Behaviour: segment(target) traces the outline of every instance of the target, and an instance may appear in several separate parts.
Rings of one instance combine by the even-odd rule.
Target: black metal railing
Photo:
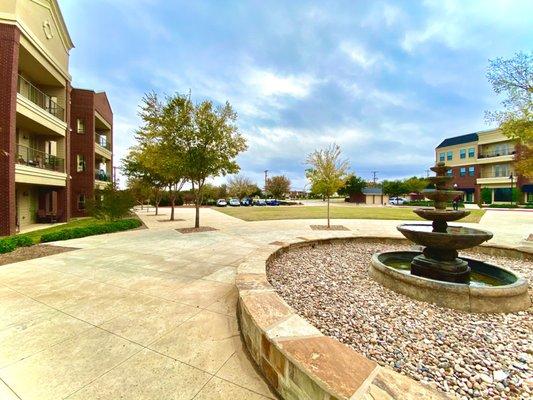
[[[101,170],[95,170],[95,179],[100,181],[111,182],[111,176],[106,173],[105,171]]]
[[[61,172],[65,172],[65,166],[64,159],[44,152],[39,150],[35,149],[19,144],[17,147],[17,155],[16,162],[19,164],[25,165],[37,168],[45,169],[53,171]]]
[[[52,98],[52,97],[43,92],[27,80],[20,75],[18,77],[18,93],[25,97],[38,106],[63,121],[65,120],[65,112],[64,108],[57,104]]]
[[[488,158],[501,156],[512,155],[513,155],[517,152],[513,149],[501,149],[503,150],[485,151],[480,154],[479,154],[478,158]]]
[[[102,135],[96,134],[95,137],[95,142],[100,146],[110,151],[111,151],[111,144],[107,139],[107,137]]]

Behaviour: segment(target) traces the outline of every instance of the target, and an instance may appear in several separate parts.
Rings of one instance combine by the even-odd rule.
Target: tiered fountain
[[[413,211],[422,218],[432,221],[432,225],[420,223],[398,225],[397,229],[408,239],[424,247],[422,252],[409,251],[380,253],[374,254],[370,271],[373,278],[387,287],[416,299],[435,303],[446,307],[475,312],[509,312],[527,309],[531,304],[526,281],[510,270],[480,261],[459,256],[457,251],[475,247],[492,238],[492,232],[461,226],[449,226],[448,222],[455,221],[467,216],[470,212],[466,210],[451,210],[446,208],[447,203],[453,199],[462,195],[462,191],[448,190],[445,185],[453,178],[445,174],[450,169],[442,163],[438,163],[432,170],[437,176],[429,178],[436,188],[423,191],[424,196],[434,201],[435,208],[418,208]]]

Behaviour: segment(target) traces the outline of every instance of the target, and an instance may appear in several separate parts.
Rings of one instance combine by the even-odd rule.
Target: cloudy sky
[[[239,158],[243,173],[261,184],[264,170],[289,176],[295,189],[303,189],[306,154],[333,141],[340,145],[354,172],[368,180],[376,170],[379,179],[421,175],[433,161],[433,149],[443,138],[489,128],[484,119],[484,110],[497,108],[500,100],[492,93],[485,76],[488,59],[512,56],[515,52],[532,50],[533,31],[531,27],[532,1],[339,1],[258,1],[96,0],[60,0],[60,4],[76,48],[71,52],[71,72],[74,86],[107,91],[114,111],[116,165],[133,142],[133,131],[138,125],[137,108],[143,93],[153,90],[160,93],[191,92],[195,102],[208,98],[216,102],[229,101],[238,112],[240,130],[248,138],[249,150]]]

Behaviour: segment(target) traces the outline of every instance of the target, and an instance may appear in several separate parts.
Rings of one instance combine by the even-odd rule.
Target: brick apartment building
[[[494,129],[448,138],[440,143],[435,150],[436,162],[444,162],[452,168],[450,172],[454,179],[451,183],[464,192],[464,199],[468,202],[481,202],[481,190],[485,188],[489,189],[494,203],[507,203],[511,201],[512,188],[518,188],[521,193],[518,202],[533,202],[533,183],[525,178],[516,174],[513,165],[516,143],[504,135],[497,129]]]
[[[71,216],[76,217],[86,216],[86,200],[94,196],[95,189],[103,189],[112,179],[112,132],[113,116],[111,108],[105,93],[96,93],[90,90],[78,89],[73,89],[71,93],[71,110],[70,173],[72,177],[71,188]]]
[[[79,120],[85,120],[87,136],[83,140],[81,135],[74,137],[71,110],[83,109],[74,93],[79,91],[71,88],[71,77],[69,73],[69,55],[73,45],[56,0],[1,0],[0,5],[0,236],[12,234],[36,222],[66,221],[74,214],[79,216],[77,199],[85,200],[81,195],[89,196],[108,179],[112,158],[112,112],[104,93],[93,93],[93,121],[87,116],[80,116]],[[82,174],[73,173],[72,166],[84,145],[80,141],[91,147],[83,150],[84,154],[92,154],[90,169],[93,185],[88,184],[87,178]],[[93,165],[97,167],[104,166],[105,179],[96,181]],[[94,141],[105,136],[105,146],[98,146]],[[90,135],[91,143],[86,142]]]

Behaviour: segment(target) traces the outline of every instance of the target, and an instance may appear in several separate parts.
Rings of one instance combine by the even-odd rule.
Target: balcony
[[[97,134],[95,136],[95,143],[107,150],[111,151],[111,143],[109,142],[108,141],[106,136]]]
[[[18,77],[18,93],[26,98],[39,107],[62,121],[65,121],[65,112],[64,108],[57,104],[52,98],[52,97],[46,94],[20,75]]]
[[[95,170],[95,179],[99,181],[106,182],[111,182],[111,176],[104,171],[102,170]]]
[[[58,172],[65,172],[65,164],[64,159],[26,146],[21,145],[17,145],[17,158],[16,160],[17,164]]]
[[[480,177],[476,181],[478,185],[497,184],[511,184],[511,178],[510,180],[511,171],[505,171],[508,173],[482,173]],[[514,176],[514,172],[512,172]],[[516,177],[515,180],[516,183]]]

